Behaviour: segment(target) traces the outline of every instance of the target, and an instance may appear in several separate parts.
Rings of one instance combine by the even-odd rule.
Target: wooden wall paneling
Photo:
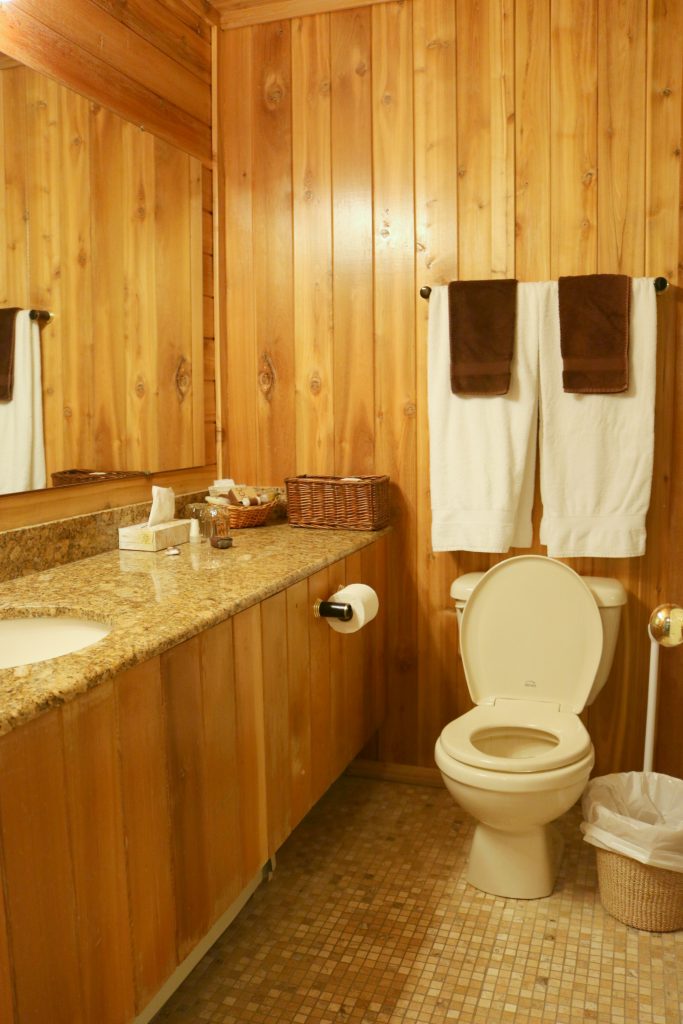
[[[188,172],[188,194],[190,206],[189,221],[190,279],[190,333],[191,369],[190,382],[192,446],[187,465],[204,465],[207,461],[204,428],[207,411],[206,404],[213,404],[212,415],[214,425],[216,420],[215,389],[206,387],[203,365],[205,343],[204,302],[208,301],[212,308],[209,330],[213,335],[213,259],[209,260],[211,269],[209,290],[205,292],[203,280],[203,241],[202,180],[205,169],[197,159],[190,157]],[[182,392],[184,378],[182,374],[177,375],[177,385]]]
[[[286,589],[287,621],[287,662],[289,729],[289,775],[291,818],[291,828],[295,827],[303,818],[312,805],[311,788],[311,710],[310,677],[309,624],[313,617],[308,602],[308,580],[302,580]]]
[[[680,724],[683,719],[683,646],[667,651],[660,651],[659,676],[659,702],[654,763],[657,771],[683,778],[683,758],[681,754]],[[669,511],[669,528],[664,538],[671,551],[679,551],[683,542],[683,481],[677,469],[678,463],[677,456],[683,442],[683,418],[674,412],[671,435],[663,441],[667,444],[672,467]],[[672,367],[674,396],[681,394],[683,387],[683,289],[679,286],[674,289],[671,299],[674,337]],[[649,614],[659,602],[672,602],[683,606],[683,575],[679,560],[667,557],[667,589],[658,592],[645,612]],[[683,248],[683,232],[679,245]],[[683,196],[683,178],[681,183]]]
[[[62,258],[60,269],[60,289],[65,309],[78,311],[78,316],[73,316],[68,326],[69,342],[63,353],[63,409],[62,428],[67,468],[93,465],[94,449],[92,395],[91,383],[94,365],[93,341],[91,328],[93,304],[92,254],[89,213],[81,200],[82,195],[89,195],[91,190],[89,102],[72,91],[62,90],[60,94],[61,117],[62,125],[60,161],[63,182],[68,181],[69,187],[62,187],[57,194],[60,211],[62,240],[69,258]]]
[[[386,557],[387,543],[383,537],[375,543],[364,548],[360,551],[361,567],[361,580],[373,588],[378,595],[379,609],[373,625],[363,629],[363,702],[364,739],[373,736],[382,724],[386,713],[386,647],[387,615],[386,611],[387,591],[386,581],[387,567]]]
[[[366,725],[366,705],[365,694],[368,681],[365,676],[366,663],[365,656],[365,648],[370,636],[369,625],[358,632],[350,634],[341,634],[346,682],[346,699],[344,729],[345,739],[345,762],[350,762],[359,752],[367,738],[369,731]],[[345,559],[345,573],[347,584],[363,582],[361,553],[357,552]]]
[[[199,243],[197,217],[201,226],[201,180],[198,161],[191,164],[187,155],[155,138],[153,150],[154,178],[153,188],[154,272],[154,299],[156,326],[159,337],[165,339],[157,358],[155,390],[158,396],[156,413],[160,420],[156,425],[158,464],[165,468],[189,466],[203,460],[195,459],[195,448],[199,449],[195,435],[195,412],[199,417],[203,434],[203,409],[194,407],[192,382],[195,368],[195,349],[202,336],[201,326],[192,315],[192,306],[185,301],[185,293],[179,289],[169,289],[169,280],[192,281],[194,294],[200,309],[202,291],[201,264],[192,263],[192,239]],[[182,194],[177,196],[174,181],[187,180],[189,188]],[[176,241],[184,238],[185,244],[179,247]]]
[[[255,238],[252,287],[256,306],[256,360],[249,379],[250,394],[257,407],[258,427],[257,470],[253,483],[281,484],[285,477],[295,472],[295,383],[294,354],[292,164],[291,22],[286,21],[255,27],[252,32],[253,60],[253,111],[255,156],[253,168],[253,230]]]
[[[344,727],[347,703],[346,691],[347,687],[343,644],[346,637],[328,628],[329,636],[329,650],[331,709],[331,738],[330,749],[332,765],[330,782],[343,771],[349,761],[346,757],[346,746],[344,740]],[[341,560],[328,567],[329,596],[333,594],[347,583],[345,572],[345,561]]]
[[[553,276],[596,273],[597,246],[597,0],[568,0],[551,8],[551,244],[551,272]]]
[[[81,1011],[84,1020],[96,1020],[105,1024],[120,1024],[134,1016],[135,999],[121,800],[121,783],[118,764],[113,684],[109,682],[65,705],[62,713],[63,717],[68,825],[72,855],[83,996]]]
[[[647,137],[646,110],[647,6],[635,0],[614,0],[609,4],[600,4],[598,10],[598,164],[600,179],[598,183],[598,264],[603,272],[642,276],[644,269],[644,205],[645,175],[644,144]],[[631,159],[637,153],[641,159]]]
[[[293,135],[292,170],[293,179],[295,374],[296,398],[296,470],[303,473],[331,473],[334,466],[334,386],[333,373],[332,232],[330,92],[330,16],[322,15],[292,22],[292,113]]]
[[[101,106],[93,105],[91,112],[91,152],[93,189],[92,220],[92,268],[97,287],[92,319],[94,359],[97,370],[92,383],[94,426],[94,466],[121,470],[129,467],[126,390],[126,346],[112,341],[124,337],[124,304],[121,300],[125,293],[124,242],[126,220],[121,217],[124,201],[123,126],[120,118]],[[67,468],[63,460],[54,469]],[[52,308],[49,303],[43,308]]]
[[[259,604],[237,614],[233,619],[237,737],[238,786],[240,809],[240,837],[242,849],[242,885],[246,885],[264,864],[270,852],[268,848],[264,702],[261,610]]]
[[[239,841],[240,818],[239,813],[237,746],[237,722],[234,671],[234,650],[232,622],[228,620],[200,634],[201,683],[204,712],[204,750],[206,793],[205,801],[207,848],[206,853],[209,877],[210,919],[212,923],[226,911],[239,894],[241,887],[241,853]]]
[[[516,249],[515,256],[516,275],[520,281],[546,280],[550,278],[551,213],[550,198],[551,137],[550,128],[550,19],[551,5],[544,0],[516,0],[515,8],[516,128],[515,163],[516,177],[515,196]]]
[[[223,447],[228,459],[222,473],[257,483],[258,423],[257,407],[254,398],[254,380],[257,370],[255,294],[254,290],[253,181],[253,122],[250,104],[244,102],[245,82],[253,89],[251,29],[222,33],[220,39],[221,66],[224,72],[218,99],[218,134],[225,187],[225,268],[227,283],[225,299],[225,317],[227,336],[231,340],[227,347],[225,373],[231,391],[223,413],[227,435]]]
[[[417,243],[417,289],[424,285],[443,285],[458,278],[458,250],[457,169],[456,36],[455,5],[451,0],[413,0],[413,20],[415,113],[414,126],[415,166],[415,200]],[[418,757],[421,763],[431,763],[434,740],[445,722],[455,717],[459,706],[452,620],[447,594],[451,581],[457,573],[451,554],[434,555],[431,546],[431,510],[429,468],[429,431],[427,410],[428,332],[429,303],[419,298],[416,305],[417,450],[418,498],[417,502],[418,690]]]
[[[332,690],[332,670],[330,652],[330,636],[332,631],[325,620],[313,618],[311,612],[309,635],[311,724],[311,798],[314,802],[324,793],[335,777],[333,752],[334,748]],[[332,593],[328,569],[324,568],[308,578],[308,605],[311,610],[316,600],[327,600]]]
[[[156,658],[131,669],[118,677],[115,690],[128,884],[137,1012],[142,1010],[173,971],[177,963],[176,938],[176,908],[174,891],[170,801],[164,704],[160,659]]]
[[[509,65],[512,34],[506,0],[490,0],[477,6],[459,0],[456,4],[457,28],[457,167],[459,254],[459,272],[462,279],[514,276],[511,224],[509,217],[514,188],[509,178],[510,130],[513,126],[513,101],[506,78],[514,80]]]
[[[374,465],[374,404],[373,289],[372,259],[373,253],[372,133],[372,60],[371,15],[368,9],[338,12],[331,16],[331,151],[334,285],[333,291],[334,351],[334,434],[335,474],[372,474]]]
[[[165,652],[161,657],[161,674],[166,716],[169,786],[171,795],[172,837],[177,932],[177,959],[180,963],[205,934],[211,922],[212,903],[209,874],[206,796],[208,787],[206,773],[203,722],[203,705],[200,672],[200,640],[196,637]]]
[[[126,381],[128,437],[127,443],[131,467],[145,470],[151,463],[152,455],[157,449],[158,406],[156,388],[158,368],[156,347],[146,343],[157,334],[156,307],[149,299],[155,295],[155,234],[153,213],[156,201],[155,189],[154,138],[126,123],[123,127],[124,164],[123,192],[125,217],[128,225],[124,241],[124,264],[126,275],[126,288],[124,298],[124,329],[129,342],[126,348]]]
[[[9,925],[6,906],[6,899],[3,888],[0,886],[0,1019],[9,1024],[16,1024],[13,974],[9,946],[8,929]],[[4,873],[2,853],[0,848],[0,872]]]
[[[647,155],[645,232],[646,236],[646,273],[666,276],[671,282],[680,281],[680,267],[676,261],[679,253],[681,229],[680,218],[671,214],[671,196],[678,193],[681,176],[681,99],[683,88],[683,68],[680,56],[680,46],[675,46],[683,34],[683,8],[678,4],[671,4],[661,0],[652,0],[648,8],[648,38]]]
[[[61,89],[55,82],[28,69],[20,69],[26,88],[25,130],[16,143],[25,148],[25,180],[28,193],[26,202],[30,263],[27,255],[25,271],[27,282],[25,305],[52,310],[61,308],[63,287],[62,278],[63,253],[61,204],[60,197],[63,183],[62,144],[64,118],[61,103]],[[54,319],[47,336],[41,331],[43,418],[47,481],[52,471],[66,467],[64,420],[67,326],[59,319]],[[92,406],[96,408],[97,398],[94,394]]]
[[[55,709],[3,737],[0,743],[0,828],[16,1000],[16,1020],[26,1024],[36,1024],[49,1020],[55,1024],[85,1024],[74,896],[74,871],[68,827],[63,736],[61,714]]]
[[[29,300],[28,249],[28,230],[25,218],[27,195],[26,153],[23,144],[27,134],[26,117],[26,74],[22,68],[2,72],[3,121],[2,158],[4,194],[2,205],[3,215],[0,283],[2,287],[0,298],[3,305],[27,305]]]
[[[268,854],[274,853],[282,844],[291,831],[290,759],[289,687],[287,593],[283,591],[261,602],[263,698],[265,730],[265,779],[267,802]]]
[[[411,7],[394,2],[373,6],[373,148],[375,316],[375,471],[388,473],[392,481],[393,505],[396,525],[390,539],[392,576],[388,599],[389,633],[389,684],[393,695],[382,740],[382,759],[410,763],[416,758],[417,738],[410,724],[416,722],[417,616],[415,589],[416,565],[416,451],[415,284],[414,227],[412,40]]]
[[[139,125],[170,141],[209,164],[212,159],[210,123],[201,121],[183,107],[178,107],[169,99],[150,90],[112,65],[102,61],[99,55],[78,44],[86,30],[83,25],[77,26],[75,39],[70,39],[46,25],[26,9],[36,0],[15,0],[13,4],[0,6],[0,51],[7,53],[29,66],[65,83],[77,92],[107,106]],[[175,75],[176,65],[170,60],[156,82]],[[118,56],[122,64],[129,58],[124,49]],[[132,36],[130,43],[134,49],[139,45],[139,40]],[[107,23],[108,29],[116,20]],[[208,96],[209,87],[206,83],[205,88]]]

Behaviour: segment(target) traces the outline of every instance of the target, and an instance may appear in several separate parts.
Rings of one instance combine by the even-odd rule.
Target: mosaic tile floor
[[[683,933],[655,934],[629,929],[605,913],[598,899],[594,853],[578,833],[579,811],[575,809],[559,822],[567,843],[558,884],[551,898],[531,901],[506,900],[484,894],[466,885],[462,878],[473,821],[441,790],[343,776],[312,811],[280,851],[276,873],[257,893],[155,1019],[155,1024],[439,1024],[492,1024],[552,1022],[556,1024],[679,1024],[683,1019]]]

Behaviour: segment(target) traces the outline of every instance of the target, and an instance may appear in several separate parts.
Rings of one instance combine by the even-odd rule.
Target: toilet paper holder
[[[347,622],[351,621],[353,614],[352,606],[348,603],[325,600],[319,598],[314,602],[313,609],[314,618],[332,618]]]

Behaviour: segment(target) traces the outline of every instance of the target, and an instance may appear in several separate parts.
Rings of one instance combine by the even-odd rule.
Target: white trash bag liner
[[[582,804],[584,819],[580,827],[586,841],[594,846],[629,857],[644,864],[683,873],[683,780],[653,772],[627,772],[598,777],[590,781],[583,795]]]

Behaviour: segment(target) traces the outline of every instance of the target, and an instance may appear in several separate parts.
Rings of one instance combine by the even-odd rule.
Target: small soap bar
[[[191,519],[186,519],[176,520],[150,527],[145,523],[119,528],[119,548],[126,550],[160,551],[189,541]]]

